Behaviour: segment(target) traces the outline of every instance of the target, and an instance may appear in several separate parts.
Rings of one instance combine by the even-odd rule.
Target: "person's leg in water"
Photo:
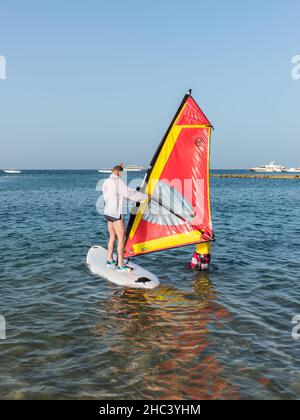
[[[108,228],[109,236],[108,247],[107,264],[114,265],[116,265],[115,261],[114,263],[113,255],[115,244],[117,239],[117,235],[114,228],[114,224],[112,221],[108,221]]]
[[[115,222],[114,223],[114,229],[116,233],[118,240],[118,269],[122,270],[123,271],[131,271],[130,267],[125,267],[124,264],[124,252],[126,236],[125,227],[124,221],[122,219]]]
[[[190,268],[194,270],[206,271],[210,269],[209,268],[211,260],[211,243],[209,242],[204,242],[206,243],[197,244],[195,253],[193,255],[192,259],[190,263]]]

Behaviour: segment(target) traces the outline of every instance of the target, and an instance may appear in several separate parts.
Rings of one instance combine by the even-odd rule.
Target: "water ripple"
[[[299,275],[300,245],[298,241],[300,199],[299,184],[283,180],[214,179],[212,183],[213,213],[217,242],[214,247],[213,262],[209,275],[189,272],[187,266],[193,247],[137,258],[137,262],[159,275],[162,282],[161,288],[148,292],[120,289],[91,274],[84,263],[87,251],[93,243],[105,243],[107,236],[105,224],[95,211],[97,174],[93,172],[28,172],[19,177],[0,176],[0,218],[1,240],[0,271],[0,312],[7,319],[7,340],[1,341],[0,366],[1,379],[0,398],[101,398],[124,399],[137,398],[180,399],[300,398],[300,386],[298,342],[291,338],[292,317],[299,312]]]

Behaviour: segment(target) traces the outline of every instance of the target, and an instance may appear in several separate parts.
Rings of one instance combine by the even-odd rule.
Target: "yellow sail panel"
[[[163,237],[156,239],[151,240],[136,244],[133,245],[134,252],[137,254],[141,254],[145,253],[156,252],[160,250],[165,249],[182,246],[188,245],[192,243],[197,243],[201,241],[202,233],[198,231],[194,231],[189,233],[189,235],[181,234]]]

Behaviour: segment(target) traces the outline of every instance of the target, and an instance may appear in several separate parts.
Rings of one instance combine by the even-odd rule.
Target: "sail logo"
[[[203,145],[204,145],[205,141],[205,140],[200,137],[197,137],[194,142],[195,142],[195,145],[199,147]]]
[[[300,55],[295,55],[292,59],[292,63],[294,66],[291,73],[293,79],[296,80],[300,80]]]
[[[6,322],[4,317],[0,315],[0,340],[5,340],[6,338]]]
[[[6,60],[4,56],[0,55],[0,80],[5,80],[6,78]]]
[[[295,315],[292,320],[292,324],[295,324],[295,326],[292,330],[292,338],[295,340],[300,340],[300,315]]]

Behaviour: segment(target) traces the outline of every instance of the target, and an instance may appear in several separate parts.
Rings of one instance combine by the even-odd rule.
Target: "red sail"
[[[209,163],[210,139],[212,126],[193,98],[188,93],[184,98],[168,130],[156,152],[148,170],[143,188],[152,198],[137,208],[131,215],[127,230],[127,239],[125,249],[125,256],[129,257],[192,244],[211,241],[213,237],[210,206],[209,175]]]

